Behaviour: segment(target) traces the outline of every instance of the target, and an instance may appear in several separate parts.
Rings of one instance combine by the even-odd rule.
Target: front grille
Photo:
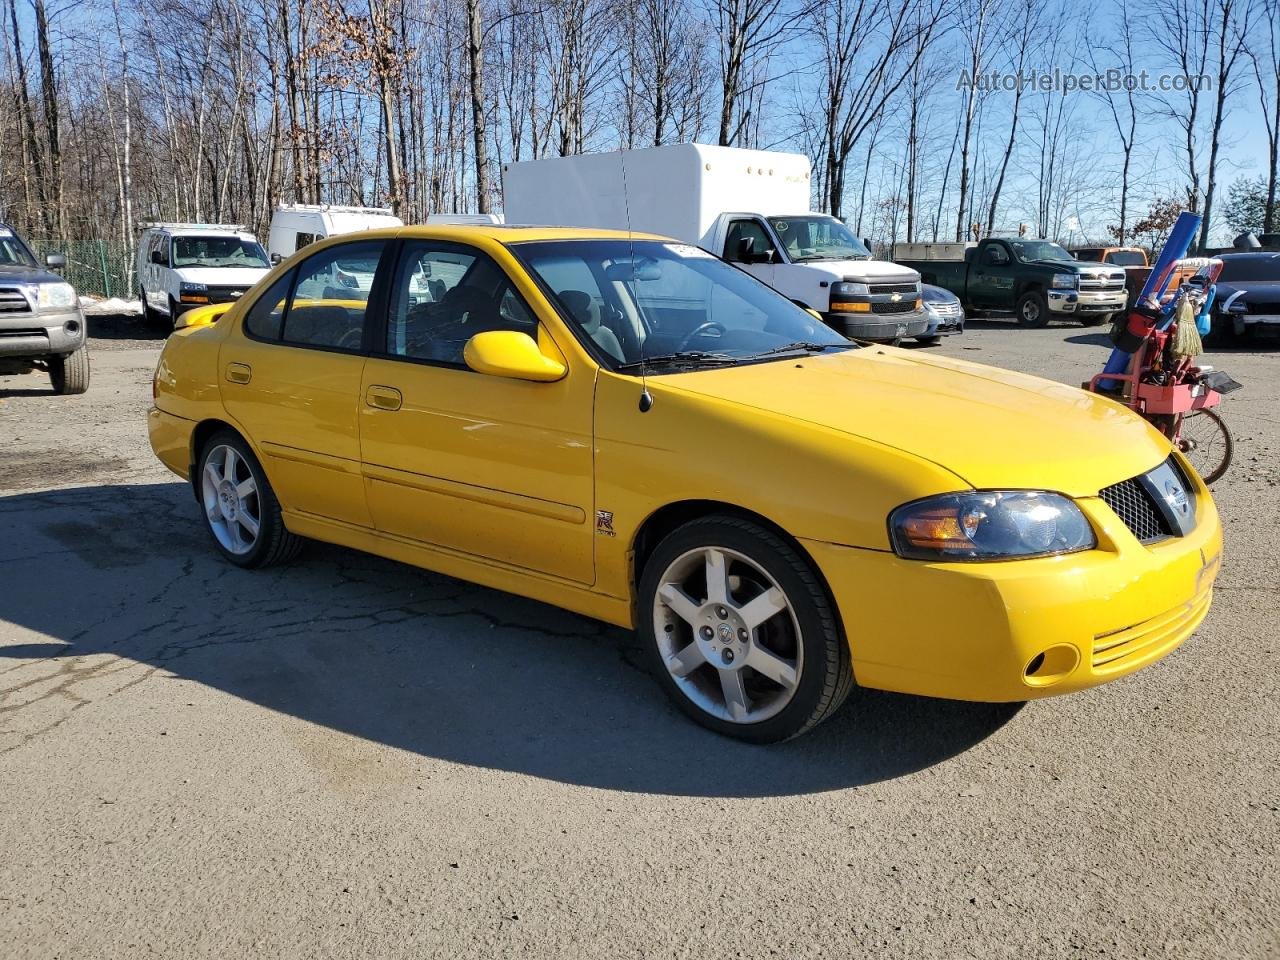
[[[1131,478],[1103,489],[1098,495],[1111,508],[1140,542],[1148,543],[1174,536],[1168,521],[1137,478]]]
[[[962,305],[956,301],[940,303],[932,302],[929,305],[932,311],[941,319],[960,319],[964,317],[964,311]]]
[[[874,314],[897,314],[913,312],[915,309],[915,300],[905,300],[897,302],[872,302],[870,311]]]
[[[4,287],[0,289],[0,314],[24,312],[31,312],[31,304],[19,288]]]
[[[47,336],[46,330],[39,328],[31,328],[29,329],[0,329],[0,338],[23,338],[36,336],[43,337]]]
[[[248,287],[242,286],[208,286],[208,292],[209,303],[222,303],[235,302],[247,291]]]
[[[1080,290],[1097,291],[1117,291],[1125,289],[1125,275],[1122,271],[1104,276],[1094,275],[1081,275],[1079,285]]]
[[[917,290],[914,283],[902,283],[898,284],[871,284],[868,291],[872,294],[891,294],[895,293],[908,294],[915,294]]]
[[[1207,591],[1199,597],[1173,610],[1135,625],[1095,636],[1092,654],[1092,666],[1095,674],[1105,675],[1125,671],[1144,661],[1157,657],[1180,643],[1203,619],[1209,606],[1211,594]]]

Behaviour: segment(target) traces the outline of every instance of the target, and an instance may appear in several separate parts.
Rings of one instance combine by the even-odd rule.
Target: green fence
[[[82,295],[101,297],[116,297],[127,300],[137,298],[135,266],[129,251],[124,245],[98,240],[81,240],[63,241],[32,238],[28,243],[40,260],[50,253],[64,253],[68,259],[66,267],[58,271]]]

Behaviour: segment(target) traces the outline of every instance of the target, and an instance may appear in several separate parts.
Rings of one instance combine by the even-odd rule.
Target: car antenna
[[[633,304],[639,314],[639,304],[634,285],[636,268],[635,261],[634,241],[630,218],[625,159],[625,150],[620,142],[619,155],[621,168],[625,218],[627,226],[628,244],[632,275],[630,293]],[[647,388],[647,377],[645,365],[645,342],[643,317],[641,317],[640,358],[640,372],[642,389],[638,404],[639,412],[646,413],[653,407],[653,398]]]

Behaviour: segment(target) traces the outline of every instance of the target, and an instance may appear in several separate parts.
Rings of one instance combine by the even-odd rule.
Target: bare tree
[[[970,163],[974,129],[984,92],[981,79],[988,69],[993,52],[1000,39],[999,22],[1002,12],[1003,0],[959,0],[959,24],[964,43],[966,74],[960,123],[962,131],[960,138],[960,175],[955,239],[960,242],[966,238],[972,175]]]
[[[1256,42],[1248,49],[1258,88],[1258,95],[1268,142],[1266,204],[1264,212],[1263,231],[1270,232],[1277,227],[1277,170],[1280,159],[1280,0],[1261,0],[1259,14],[1265,28],[1255,31]]]
[[[769,58],[794,32],[807,11],[803,6],[792,7],[784,0],[709,0],[709,10],[718,28],[721,81],[721,100],[718,143],[724,146],[740,145],[743,132],[751,122],[751,111],[742,109],[742,101],[754,86],[768,82],[767,73],[761,77],[761,67]]]
[[[1095,55],[1098,49],[1105,50],[1114,65],[1126,78],[1122,90],[1117,91],[1106,85],[1098,94],[1106,106],[1116,132],[1122,155],[1118,222],[1115,235],[1119,243],[1124,244],[1128,235],[1128,205],[1133,155],[1136,143],[1138,111],[1135,99],[1135,85],[1131,80],[1137,72],[1135,53],[1135,18],[1128,5],[1128,0],[1119,0],[1119,8],[1115,30],[1116,41],[1111,45],[1104,48],[1087,47],[1090,62],[1096,74],[1101,72]]]

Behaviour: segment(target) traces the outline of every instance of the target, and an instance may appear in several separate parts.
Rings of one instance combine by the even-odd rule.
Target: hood
[[[1100,489],[1153,468],[1169,455],[1170,445],[1158,431],[1120,404],[1076,388],[1013,372],[947,358],[921,357],[915,352],[885,347],[856,349],[808,358],[688,372],[650,379],[687,392],[720,399],[835,430],[904,451],[945,468],[975,488],[1047,489],[1078,497],[1095,495]]]
[[[1218,309],[1225,309],[1237,300],[1241,301],[1251,310],[1256,307],[1271,307],[1280,304],[1280,281],[1245,281],[1227,282],[1219,281],[1216,285],[1216,302]]]
[[[184,267],[173,270],[180,282],[200,283],[212,286],[251,286],[268,273],[271,268],[265,267]]]
[[[0,266],[0,283],[13,283],[36,284],[65,282],[64,278],[41,267],[34,267],[22,265],[5,264]]]
[[[891,262],[872,260],[861,260],[833,261],[824,260],[794,263],[794,266],[802,267],[812,270],[829,282],[847,281],[856,282],[918,282],[919,274],[914,270]]]
[[[946,303],[959,302],[959,298],[952,292],[944,288],[931,284],[926,284],[921,285],[921,297],[927,303]]]

